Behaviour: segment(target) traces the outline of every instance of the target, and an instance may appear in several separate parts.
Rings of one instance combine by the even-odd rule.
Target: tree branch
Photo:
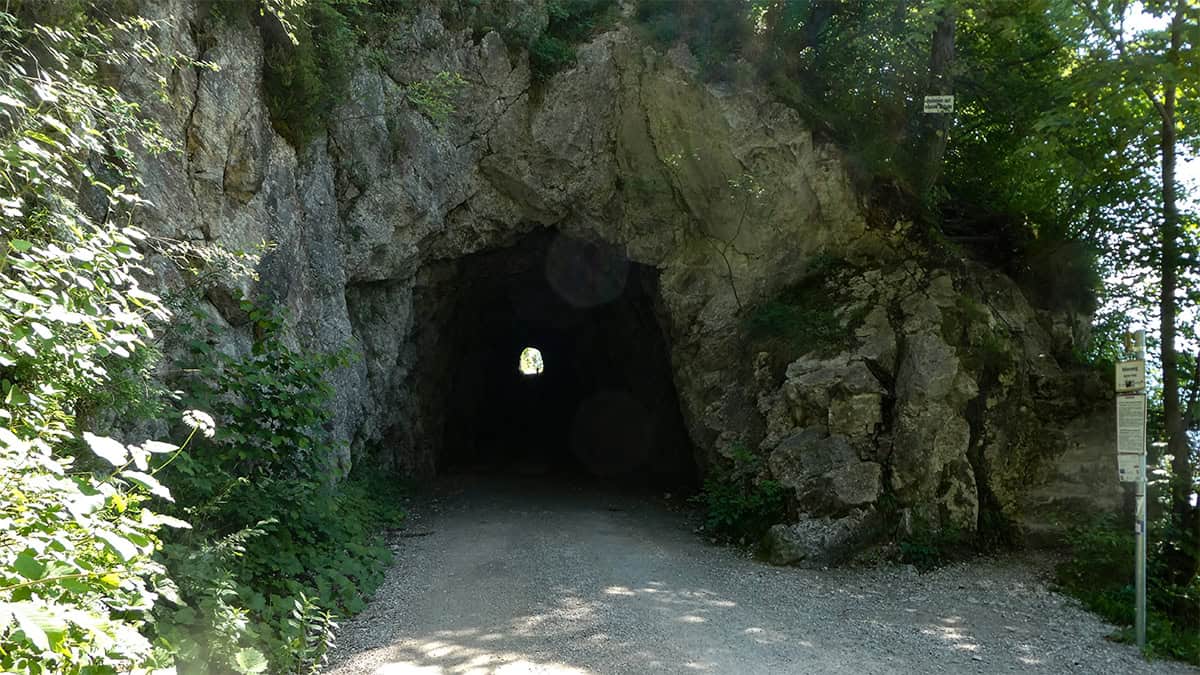
[[[1129,61],[1124,36],[1105,21],[1091,4],[1083,0],[1077,0],[1076,5],[1080,7],[1088,14],[1092,21],[1116,46],[1121,61]],[[1149,87],[1143,85],[1138,88],[1144,93],[1155,108],[1164,123],[1171,123],[1166,108]],[[1126,5],[1121,3],[1119,10],[1123,16]]]

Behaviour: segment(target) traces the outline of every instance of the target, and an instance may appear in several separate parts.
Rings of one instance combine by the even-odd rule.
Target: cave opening
[[[612,247],[545,230],[526,235],[510,246],[470,254],[442,264],[418,298],[418,306],[437,329],[426,337],[424,348],[437,353],[425,382],[429,402],[427,434],[436,435],[434,463],[438,474],[481,474],[586,481],[620,488],[690,490],[698,480],[694,448],[685,429],[675,389],[659,299],[657,269],[632,262]]]

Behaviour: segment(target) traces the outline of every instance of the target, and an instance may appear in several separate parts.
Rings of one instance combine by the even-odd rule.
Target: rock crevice
[[[459,264],[473,254],[504,249],[533,232],[549,231],[609,248],[655,274],[652,302],[683,424],[701,470],[741,447],[758,448],[775,478],[790,490],[799,524],[782,524],[780,561],[829,560],[821,551],[846,553],[890,516],[938,529],[976,530],[984,507],[1023,527],[1052,528],[1061,507],[1116,503],[1120,492],[1101,459],[1107,432],[1096,419],[1097,406],[1065,402],[1078,395],[1055,360],[1077,336],[1042,329],[1079,323],[1033,309],[1009,278],[976,265],[903,261],[904,230],[870,227],[835,146],[816,141],[795,112],[772,100],[762,85],[748,78],[718,87],[697,79],[684,49],[659,54],[621,26],[579,47],[577,65],[535,86],[522,53],[514,60],[498,34],[449,29],[431,9],[410,20],[414,41],[378,66],[364,60],[321,136],[295,150],[273,130],[262,92],[263,44],[248,18],[204,27],[212,39],[201,55],[221,67],[216,71],[184,70],[137,75],[169,77],[180,96],[172,105],[146,104],[171,135],[186,141],[186,153],[145,162],[146,192],[155,205],[142,224],[158,235],[244,248],[271,241],[251,291],[287,310],[293,339],[307,348],[332,351],[348,344],[361,358],[330,376],[336,391],[336,434],[347,446],[335,464],[376,463],[420,475],[437,471],[446,409],[439,375],[452,358],[446,338]],[[746,329],[748,315],[809,274],[819,259],[844,261],[819,292],[837,298],[836,320],[849,336],[845,344],[758,356]],[[405,100],[405,86],[445,70],[467,75],[448,121],[436,125]],[[174,18],[169,38],[185,52],[199,53],[196,4],[189,0],[148,5],[147,14]],[[231,329],[227,349],[245,348],[246,337]]]

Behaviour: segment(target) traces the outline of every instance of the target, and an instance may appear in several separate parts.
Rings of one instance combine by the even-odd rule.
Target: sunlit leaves
[[[110,438],[97,436],[89,432],[84,432],[83,437],[90,449],[98,456],[104,459],[114,466],[122,466],[127,460],[128,456],[124,445]]]
[[[172,495],[152,474],[151,457],[176,450],[175,446],[153,442],[132,446],[90,431],[77,435],[73,415],[101,394],[124,359],[135,356],[153,336],[148,322],[168,317],[158,297],[140,288],[138,277],[146,275],[137,245],[146,236],[128,223],[138,203],[130,142],[152,150],[168,146],[132,103],[94,78],[101,66],[137,59],[166,58],[147,37],[148,22],[113,18],[100,8],[83,2],[53,27],[21,20],[0,6],[0,336],[0,587],[0,671],[36,673],[127,672],[149,663],[151,646],[138,630],[167,583],[162,565],[153,559],[158,528],[187,526],[178,519],[155,515],[142,504]],[[84,211],[78,204],[82,194],[96,207]],[[96,180],[98,172],[113,178],[110,185]]]

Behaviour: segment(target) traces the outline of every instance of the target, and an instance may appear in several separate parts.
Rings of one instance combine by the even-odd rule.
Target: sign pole
[[[1146,633],[1146,566],[1147,544],[1146,507],[1147,479],[1146,454],[1146,398],[1145,335],[1143,330],[1126,335],[1125,350],[1131,359],[1117,362],[1115,378],[1117,425],[1117,454],[1119,479],[1123,482],[1133,482],[1135,486],[1135,574],[1136,644],[1144,650]]]
[[[1135,493],[1136,509],[1135,542],[1136,553],[1135,572],[1136,615],[1135,629],[1138,650],[1144,650],[1146,643],[1146,571],[1147,549],[1147,522],[1146,503],[1147,481],[1146,456],[1143,445]],[[1145,339],[1144,331],[1140,330],[1135,333],[1135,358],[1144,363]]]

